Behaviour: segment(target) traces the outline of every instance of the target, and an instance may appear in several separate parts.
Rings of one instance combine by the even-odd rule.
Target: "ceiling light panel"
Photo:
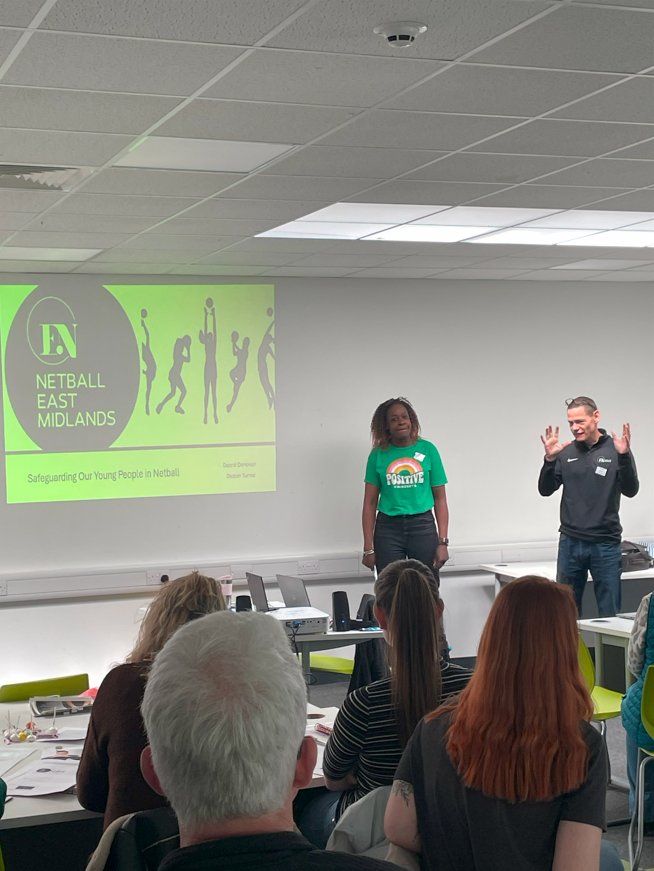
[[[384,223],[391,226],[425,217],[441,211],[451,209],[451,206],[431,206],[373,203],[337,203],[297,219],[301,221],[324,221],[345,222]]]
[[[427,224],[467,226],[508,227],[555,213],[555,210],[506,208],[474,207],[459,206],[429,216],[416,221],[417,224]]]
[[[592,210],[568,210],[529,222],[528,227],[574,229],[579,228],[584,229],[611,230],[631,225],[654,217],[651,213],[639,212]],[[648,229],[646,226],[641,229]]]
[[[588,237],[589,231],[585,230],[530,229],[522,228],[502,230],[484,238],[469,240],[472,242],[494,244],[544,245],[552,245],[565,242],[578,237]]]
[[[258,234],[256,238],[265,237],[296,237],[301,236],[311,238],[325,238],[358,239],[385,230],[395,225],[391,223],[370,223],[336,222],[311,222],[297,220]]]
[[[226,141],[210,139],[192,139],[154,136],[144,138],[113,164],[114,166],[140,168],[190,170],[224,172],[249,172],[263,165],[294,148],[294,145],[238,141]]]
[[[469,239],[474,236],[491,232],[496,228],[490,227],[473,227],[426,225],[419,225],[415,223],[396,227],[374,235],[366,237],[365,241],[374,240],[417,242],[433,242],[450,243]]]
[[[43,248],[21,247],[4,247],[0,249],[0,260],[17,260],[28,261],[32,260],[45,261],[84,261],[100,253],[102,249],[66,248]]]
[[[573,240],[562,242],[559,244],[568,245],[582,244],[586,246],[611,247],[632,247],[637,248],[650,247],[654,247],[654,233],[650,231],[648,232],[640,232],[624,230],[613,230],[595,234],[589,237],[585,237],[583,242],[578,243]]]

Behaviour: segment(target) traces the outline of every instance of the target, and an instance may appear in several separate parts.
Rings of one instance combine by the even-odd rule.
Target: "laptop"
[[[287,576],[278,574],[277,577],[278,584],[286,607],[290,608],[307,607],[312,607],[303,581],[300,577]]]
[[[260,576],[246,571],[246,577],[251,599],[257,611],[264,612],[268,612],[274,610],[270,606],[268,601],[262,576]]]

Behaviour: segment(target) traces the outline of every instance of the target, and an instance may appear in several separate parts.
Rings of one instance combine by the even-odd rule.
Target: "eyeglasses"
[[[582,396],[573,398],[569,398],[565,400],[565,404],[567,408],[574,408],[582,406],[586,406],[590,408],[594,411],[598,409],[594,401],[588,397]]]

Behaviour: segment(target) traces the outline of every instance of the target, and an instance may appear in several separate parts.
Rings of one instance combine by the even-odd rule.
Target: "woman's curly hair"
[[[393,405],[398,404],[402,405],[407,410],[411,424],[411,440],[416,441],[420,436],[421,431],[419,421],[416,413],[410,402],[405,397],[391,398],[380,404],[375,411],[371,423],[371,435],[373,444],[373,448],[378,448],[384,450],[390,446],[390,435],[387,418],[388,412]]]

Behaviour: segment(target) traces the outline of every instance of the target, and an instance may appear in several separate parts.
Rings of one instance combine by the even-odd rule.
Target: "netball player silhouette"
[[[231,402],[227,407],[227,413],[231,412],[236,400],[241,386],[246,376],[246,370],[250,341],[249,337],[245,337],[242,343],[242,347],[238,347],[239,333],[235,331],[231,334],[233,354],[237,359],[236,366],[230,371],[230,377],[233,383],[233,394]]]
[[[212,298],[207,298],[204,310],[204,330],[199,332],[199,339],[205,348],[204,383],[204,424],[207,424],[209,397],[210,393],[212,398],[214,422],[218,424],[216,391],[217,373],[216,350],[216,334],[217,336],[215,310]],[[208,331],[208,318],[210,312],[213,323],[213,332]]]
[[[156,376],[157,368],[155,360],[150,347],[150,335],[144,319],[149,315],[145,308],[141,310],[141,325],[145,332],[146,342],[141,344],[141,353],[143,362],[146,367],[142,371],[146,378],[146,398],[145,407],[146,415],[150,414],[149,402],[152,384]]]
[[[168,377],[171,389],[169,393],[157,407],[156,411],[159,415],[167,402],[174,398],[177,390],[179,389],[180,395],[175,409],[176,413],[185,414],[182,403],[186,395],[187,390],[181,377],[182,368],[184,363],[190,362],[190,354],[191,338],[188,334],[183,337],[177,339],[174,346],[173,358],[173,365],[170,370]]]
[[[275,361],[275,356],[272,347],[275,341],[271,333],[274,323],[274,319],[269,326],[263,338],[258,351],[258,371],[261,384],[268,400],[269,408],[273,408],[275,397],[274,389],[270,382],[267,358],[268,354]],[[267,311],[268,316],[273,316],[273,308],[268,308]]]

